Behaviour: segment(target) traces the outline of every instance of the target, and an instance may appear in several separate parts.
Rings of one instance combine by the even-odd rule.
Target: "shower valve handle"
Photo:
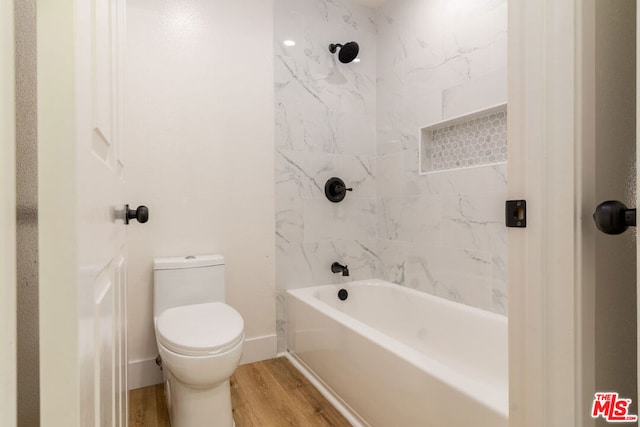
[[[326,181],[325,188],[325,197],[332,202],[337,203],[343,200],[346,195],[346,191],[353,191],[353,188],[347,188],[343,180],[337,177],[333,177]]]
[[[605,201],[597,207],[593,217],[597,228],[604,233],[615,235],[623,233],[629,226],[636,226],[636,208],[630,209],[620,201]]]

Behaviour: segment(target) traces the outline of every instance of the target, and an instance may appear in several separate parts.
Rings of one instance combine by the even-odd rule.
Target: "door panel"
[[[108,165],[113,166],[115,145],[115,133],[117,106],[116,102],[117,98],[116,88],[117,84],[115,72],[118,65],[115,54],[117,50],[115,35],[117,28],[112,25],[116,14],[116,3],[111,0],[93,0],[94,10],[93,47],[93,115],[94,130],[93,135],[93,152]]]
[[[127,344],[126,321],[126,261],[124,257],[120,257],[116,268],[115,307],[114,314],[116,338],[115,339],[115,352],[116,358],[115,363],[116,375],[115,406],[116,426],[126,426],[128,419],[128,396],[127,373]]]
[[[42,426],[127,426],[126,333],[126,267],[124,210],[125,196],[122,130],[122,48],[124,40],[124,0],[59,0],[55,2],[38,1],[39,85],[38,97],[42,100],[38,120],[46,125],[42,127],[39,161],[43,211],[54,210],[59,216],[43,214],[41,222],[41,266],[41,275],[47,283],[41,283],[41,348],[43,377],[41,382]],[[65,156],[44,154],[47,146],[65,152]],[[65,328],[48,327],[65,319]],[[63,402],[59,397],[59,393],[67,396]]]
[[[125,238],[122,205],[126,199],[121,175],[124,165],[118,155],[124,142],[120,130],[122,105],[120,71],[123,65],[120,60],[123,23],[119,21],[124,18],[122,0],[93,0],[91,12],[92,20],[90,54],[91,61],[90,96],[85,100],[91,106],[91,139],[87,141],[88,150],[78,150],[85,156],[79,156],[77,160],[85,163],[79,167],[83,172],[79,178],[80,198],[87,203],[82,210],[87,217],[87,221],[81,222],[87,228],[79,234],[89,255],[84,261],[101,269],[93,280],[93,337],[80,337],[89,341],[94,340],[93,370],[84,374],[94,376],[90,382],[95,388],[93,411],[96,426],[126,426],[126,345],[123,341],[126,337],[122,298],[125,294]],[[90,186],[81,185],[89,181]],[[79,303],[89,304],[88,300]]]
[[[97,392],[95,402],[95,425],[108,426],[114,426],[115,398],[115,389],[114,384],[116,368],[115,363],[115,351],[116,341],[115,322],[114,285],[111,266],[100,275],[95,284],[94,331],[96,362],[94,372],[94,382]]]

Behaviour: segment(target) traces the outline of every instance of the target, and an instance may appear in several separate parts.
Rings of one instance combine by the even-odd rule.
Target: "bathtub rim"
[[[505,390],[500,391],[497,386],[488,386],[483,382],[469,378],[440,362],[423,354],[406,344],[386,334],[381,332],[361,321],[348,315],[336,308],[317,298],[317,291],[332,288],[338,289],[352,285],[359,285],[383,287],[400,287],[402,291],[453,308],[468,310],[482,317],[503,322],[508,326],[506,316],[491,312],[439,297],[379,279],[362,280],[287,290],[287,294],[315,310],[332,319],[348,329],[363,336],[363,338],[381,346],[386,350],[420,370],[427,370],[429,375],[444,383],[448,384],[453,388],[508,419],[509,413],[509,397],[508,382]],[[295,349],[291,349],[288,342],[289,334],[287,329],[286,352],[296,356]]]
[[[508,325],[508,320],[507,316],[455,301],[454,301],[411,288],[380,279],[365,279],[361,280],[357,280],[340,283],[332,283],[292,289],[285,291],[295,296],[303,296],[311,293],[315,296],[319,290],[334,287],[338,288],[347,286],[358,285],[362,285],[382,287],[393,288],[399,287],[404,292],[422,298],[434,301],[440,304],[454,308],[462,306],[466,310],[470,311],[481,317],[507,323]]]

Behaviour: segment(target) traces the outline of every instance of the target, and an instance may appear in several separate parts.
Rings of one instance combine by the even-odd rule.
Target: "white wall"
[[[128,229],[129,270],[128,275],[128,334],[131,388],[144,384],[157,352],[152,321],[153,292],[152,261],[154,257],[212,253],[222,253],[226,259],[227,302],[240,311],[244,319],[246,338],[269,337],[245,346],[248,359],[275,357],[275,309],[274,140],[272,2],[261,0],[235,2],[130,0],[127,4],[126,138],[127,142],[126,179],[129,189],[129,204],[149,206],[151,220],[145,225],[134,223]]]

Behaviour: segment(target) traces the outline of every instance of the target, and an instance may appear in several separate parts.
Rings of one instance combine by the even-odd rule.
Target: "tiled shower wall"
[[[377,36],[377,253],[384,265],[378,275],[390,281],[506,315],[506,230],[504,224],[504,201],[506,197],[506,164],[486,166],[418,175],[418,154],[419,128],[506,102],[507,20],[507,0],[390,0],[376,14]]]
[[[346,280],[329,272],[332,261],[348,263],[352,280],[377,277],[499,313],[506,313],[506,232],[503,221],[506,192],[506,164],[418,175],[419,128],[506,101],[506,0],[390,0],[377,11],[346,0],[279,0],[275,4],[276,201],[276,266],[279,350],[284,350],[284,294],[287,289]],[[353,40],[360,44],[360,63],[342,64],[327,51],[329,43],[342,43]],[[324,197],[324,183],[332,176],[339,176],[354,189],[343,202],[334,205]],[[291,39],[297,44],[288,48],[282,41]]]
[[[275,41],[276,167],[276,267],[279,350],[283,350],[284,292],[289,289],[334,282],[341,279],[329,271],[331,263],[337,261],[348,265],[352,279],[373,278],[376,274],[376,196],[375,181],[376,151],[375,142],[376,82],[375,77],[376,59],[375,10],[343,0],[277,0],[275,4]],[[327,50],[330,43],[345,43],[356,39],[360,46],[360,63],[342,64]],[[324,197],[325,180],[333,176],[340,177],[353,189],[341,203],[333,204]],[[295,46],[288,47],[283,44],[284,39],[295,41]]]

